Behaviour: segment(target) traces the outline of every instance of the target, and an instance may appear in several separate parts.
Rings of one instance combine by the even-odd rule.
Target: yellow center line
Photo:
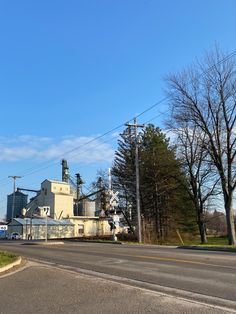
[[[154,260],[167,261],[181,263],[192,264],[208,266],[215,267],[219,267],[229,269],[236,269],[236,266],[230,266],[215,264],[208,263],[190,260],[180,259],[173,258],[159,257],[155,256],[139,255],[125,254],[127,253],[122,254],[110,252],[111,255],[127,257],[139,258],[144,259],[150,259]],[[109,252],[93,251],[95,253],[105,253],[107,254]],[[84,253],[86,253],[85,251]],[[112,256],[111,257],[112,259]]]
[[[208,263],[197,261],[181,259],[172,258],[160,257],[155,256],[139,255],[135,255],[123,253],[123,254],[116,253],[104,251],[91,251],[88,253],[92,252],[93,253],[104,254],[108,254],[112,255],[110,257],[111,259],[113,255],[114,256],[129,257],[144,259],[158,260],[162,261],[166,261],[173,262],[190,264],[201,265],[215,267],[219,267],[229,269],[236,269],[236,266],[230,266],[215,264]],[[81,249],[80,253],[84,253],[85,254],[89,252],[85,251],[82,251]]]
[[[186,263],[193,264],[209,266],[216,267],[221,267],[231,269],[236,269],[236,266],[230,266],[215,264],[208,263],[196,261],[186,260],[171,258],[166,258],[151,256],[133,255],[126,255],[128,256],[132,256],[145,259],[150,259],[166,261],[170,261],[182,263]]]

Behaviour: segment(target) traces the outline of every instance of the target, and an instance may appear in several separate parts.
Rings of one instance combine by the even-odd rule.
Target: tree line
[[[166,121],[167,128],[172,134],[172,141],[170,141],[164,131],[153,125],[146,125],[139,136],[140,199],[143,237],[151,242],[159,242],[171,236],[179,229],[190,232],[195,232],[197,227],[203,244],[207,242],[206,229],[206,211],[213,203],[215,210],[221,197],[225,211],[228,240],[230,245],[236,245],[233,200],[236,184],[236,70],[235,55],[226,55],[216,47],[212,52],[206,54],[204,58],[191,66],[177,73],[171,73],[166,78],[166,91],[168,96],[170,113]],[[134,131],[130,126],[120,136],[112,170],[114,189],[119,191],[121,206],[129,212],[131,220],[135,226],[137,219],[136,207],[135,164],[135,146]]]

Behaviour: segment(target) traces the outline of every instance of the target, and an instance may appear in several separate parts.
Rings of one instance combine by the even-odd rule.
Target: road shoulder
[[[164,314],[191,313],[196,314],[203,313],[211,314],[236,313],[234,310],[185,299],[169,295],[108,280],[104,278],[100,278],[79,273],[66,269],[59,269],[49,265],[45,265],[33,262],[28,262],[26,267],[21,271],[17,272],[13,275],[14,286],[9,277],[1,278],[0,293],[2,296],[0,314],[9,313],[13,314],[18,313],[32,314],[33,313],[44,313],[59,314],[67,312],[71,314],[80,313],[86,314],[95,313],[99,314],[114,313],[155,313]],[[19,298],[20,302],[12,302],[12,294]]]

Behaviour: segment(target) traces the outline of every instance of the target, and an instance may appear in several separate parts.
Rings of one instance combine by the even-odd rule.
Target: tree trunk
[[[199,204],[197,203],[198,224],[201,241],[201,243],[204,244],[208,242],[207,239],[206,234],[205,223],[203,215],[203,204]]]
[[[198,225],[199,227],[199,231],[201,240],[201,244],[206,244],[208,242],[207,239],[205,227],[205,223],[203,221],[199,221]]]
[[[227,224],[228,240],[229,245],[236,245],[235,224],[234,226],[234,214],[232,204],[232,195],[225,197],[225,202],[226,220]]]
[[[194,196],[195,196],[195,202],[194,200],[195,207],[197,211],[197,222],[199,230],[199,232],[201,240],[201,244],[206,244],[208,242],[207,239],[206,232],[205,223],[203,215],[203,205],[202,201],[199,205],[198,195],[197,197],[197,191]]]

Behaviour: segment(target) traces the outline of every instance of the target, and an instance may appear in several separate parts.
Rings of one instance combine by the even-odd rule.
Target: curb
[[[53,241],[51,242],[46,242],[40,243],[40,242],[37,244],[42,245],[48,246],[53,245],[62,245],[65,243],[62,241],[54,241],[56,242]]]
[[[168,248],[175,249],[179,247],[175,245],[166,245],[154,244],[150,244],[140,243],[142,244],[134,243],[127,243],[123,241],[122,240],[122,244],[125,245],[129,246],[142,248],[143,247],[148,248],[146,247],[151,248],[157,248],[155,249],[162,248]]]
[[[20,258],[19,256],[16,261],[5,266],[1,267],[0,268],[0,273],[4,272],[12,268],[21,264],[22,260],[21,256]]]
[[[80,240],[82,241],[78,241],[78,243],[90,243],[105,244],[116,244],[120,245],[124,244],[120,241],[106,241],[90,240]]]
[[[220,248],[214,247],[206,247],[190,246],[178,246],[177,249],[190,249],[194,250],[211,251],[227,252],[231,252],[236,253],[236,248],[226,248],[218,247]]]
[[[53,241],[47,242],[44,241],[40,242],[25,242],[21,244],[24,245],[41,245],[45,246],[56,245],[62,245],[65,243],[62,241]]]

